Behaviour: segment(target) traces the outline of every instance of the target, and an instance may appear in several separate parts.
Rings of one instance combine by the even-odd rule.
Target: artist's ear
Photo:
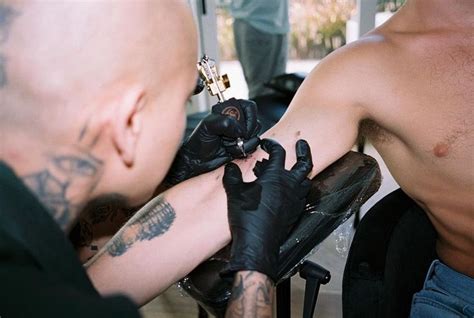
[[[113,134],[112,138],[119,155],[125,165],[132,166],[135,159],[137,143],[142,127],[141,123],[143,114],[143,110],[145,103],[145,93],[143,89],[139,87],[132,87],[121,92],[117,102],[114,114]]]

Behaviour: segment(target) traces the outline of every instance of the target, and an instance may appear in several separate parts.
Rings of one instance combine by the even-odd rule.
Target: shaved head
[[[70,125],[68,118],[75,119],[89,110],[89,101],[110,87],[135,81],[151,87],[164,86],[166,81],[173,78],[172,69],[169,65],[178,55],[179,43],[188,43],[195,48],[194,35],[192,21],[184,1],[168,0],[151,1],[3,1],[0,22],[2,43],[0,48],[2,68],[0,93],[2,106],[0,117],[1,126],[19,127],[18,125],[45,129],[44,123],[48,123],[48,130],[61,130]],[[187,56],[180,56],[182,63],[194,62],[196,52],[190,49]]]
[[[91,198],[112,193],[121,194],[132,204],[138,204],[149,198],[168,170],[183,135],[185,119],[185,104],[196,83],[196,68],[197,52],[196,33],[191,12],[185,0],[49,1],[0,1],[0,159],[10,164],[19,175],[29,175],[26,182],[35,193],[44,180],[35,178],[39,175],[55,174],[68,190],[56,196],[62,196],[75,207],[80,207]],[[68,158],[67,169],[61,164],[59,158]],[[81,168],[86,167],[95,173],[82,174]]]

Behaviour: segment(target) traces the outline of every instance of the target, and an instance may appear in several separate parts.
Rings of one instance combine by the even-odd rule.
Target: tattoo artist
[[[225,146],[221,136],[233,138],[243,137],[245,153],[251,153],[257,148],[259,141],[257,135],[259,128],[256,105],[253,101],[231,99],[225,103],[239,103],[245,115],[245,128],[234,118],[218,114],[214,111],[201,122],[186,142],[182,145],[166,179],[167,185],[173,185],[205,172],[213,170],[226,163],[223,182],[227,196],[228,216],[232,239],[230,265],[220,274],[234,280],[232,295],[225,317],[271,317],[273,305],[273,286],[277,278],[279,248],[303,210],[305,205],[305,200],[310,188],[310,182],[307,177],[313,167],[309,145],[303,140],[299,140],[296,144],[297,163],[289,171],[285,169],[285,150],[275,141],[268,139],[262,140],[260,146],[269,154],[269,158],[257,163],[254,169],[257,180],[247,183],[243,182],[240,167],[228,161],[244,157],[237,145]]]
[[[232,164],[226,168],[224,180],[227,196],[217,180],[222,178],[221,170],[181,183],[157,197],[151,210],[139,210],[112,239],[115,255],[109,250],[85,271],[67,237],[87,203],[102,197],[123,196],[129,206],[139,205],[148,199],[171,165],[184,128],[185,104],[196,81],[195,59],[197,55],[193,19],[185,1],[118,1],[113,3],[61,1],[53,3],[6,0],[0,3],[0,234],[0,317],[139,317],[138,304],[143,304],[226,244],[232,231],[233,239],[231,266],[222,274],[237,279],[234,300],[229,309],[229,316],[239,314],[233,308],[240,309],[246,318],[260,314],[252,308],[271,309],[271,286],[280,243],[293,219],[302,207],[307,184],[305,177],[310,170],[309,149],[302,141],[297,144],[298,162],[291,171],[284,170],[284,150],[272,141],[262,141],[262,148],[271,155],[254,168],[258,179],[244,184],[238,169]],[[213,169],[254,150],[258,146],[256,108],[252,102],[231,100],[242,105],[245,124],[212,112],[183,145],[166,180],[172,184]],[[223,137],[242,138],[244,151],[236,144],[224,142]],[[252,292],[263,296],[263,304],[255,303]],[[258,276],[263,284],[258,290],[253,289]],[[107,211],[98,211],[97,219],[111,214]],[[212,177],[210,189],[201,181]],[[228,209],[220,209],[227,199]]]

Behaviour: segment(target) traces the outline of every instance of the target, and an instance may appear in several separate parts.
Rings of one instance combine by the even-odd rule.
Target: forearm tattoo
[[[159,195],[149,202],[132,217],[116,234],[85,266],[89,266],[97,260],[103,253],[107,253],[113,257],[121,256],[137,242],[142,241],[151,240],[166,233],[172,226],[176,218],[176,214],[173,208],[165,199],[163,195]]]
[[[150,240],[167,232],[175,220],[175,213],[173,209],[162,197],[158,197],[156,202],[136,219],[128,224],[126,224],[127,230],[122,232],[118,236],[113,239],[108,247],[108,253],[112,256],[119,256],[123,254],[137,241]]]
[[[2,45],[8,40],[9,32],[11,26],[14,19],[19,13],[14,10],[9,6],[4,4],[0,4],[0,45]],[[8,82],[6,71],[6,65],[7,59],[5,55],[0,51],[0,88],[6,86]]]
[[[48,210],[55,221],[64,229],[71,223],[72,219],[78,211],[83,203],[81,200],[73,199],[83,190],[82,188],[86,183],[91,189],[98,180],[100,167],[103,165],[102,161],[88,153],[78,151],[74,154],[52,155],[48,156],[47,168],[22,177],[25,184],[35,193],[38,198]]]
[[[226,313],[227,318],[253,317],[257,318],[264,317],[272,318],[273,294],[273,286],[271,281],[268,277],[253,271],[247,272],[238,272],[235,278],[230,301]]]

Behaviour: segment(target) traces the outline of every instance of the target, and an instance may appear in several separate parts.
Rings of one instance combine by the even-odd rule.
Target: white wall
[[[189,0],[198,30],[199,44],[198,56],[196,58],[196,62],[205,54],[216,61],[219,66],[219,55],[217,39],[217,29],[216,6],[215,0]],[[191,102],[187,109],[188,114],[196,112],[205,111],[209,109],[209,107],[217,102],[217,98],[209,96],[206,91],[200,94],[192,97]]]

